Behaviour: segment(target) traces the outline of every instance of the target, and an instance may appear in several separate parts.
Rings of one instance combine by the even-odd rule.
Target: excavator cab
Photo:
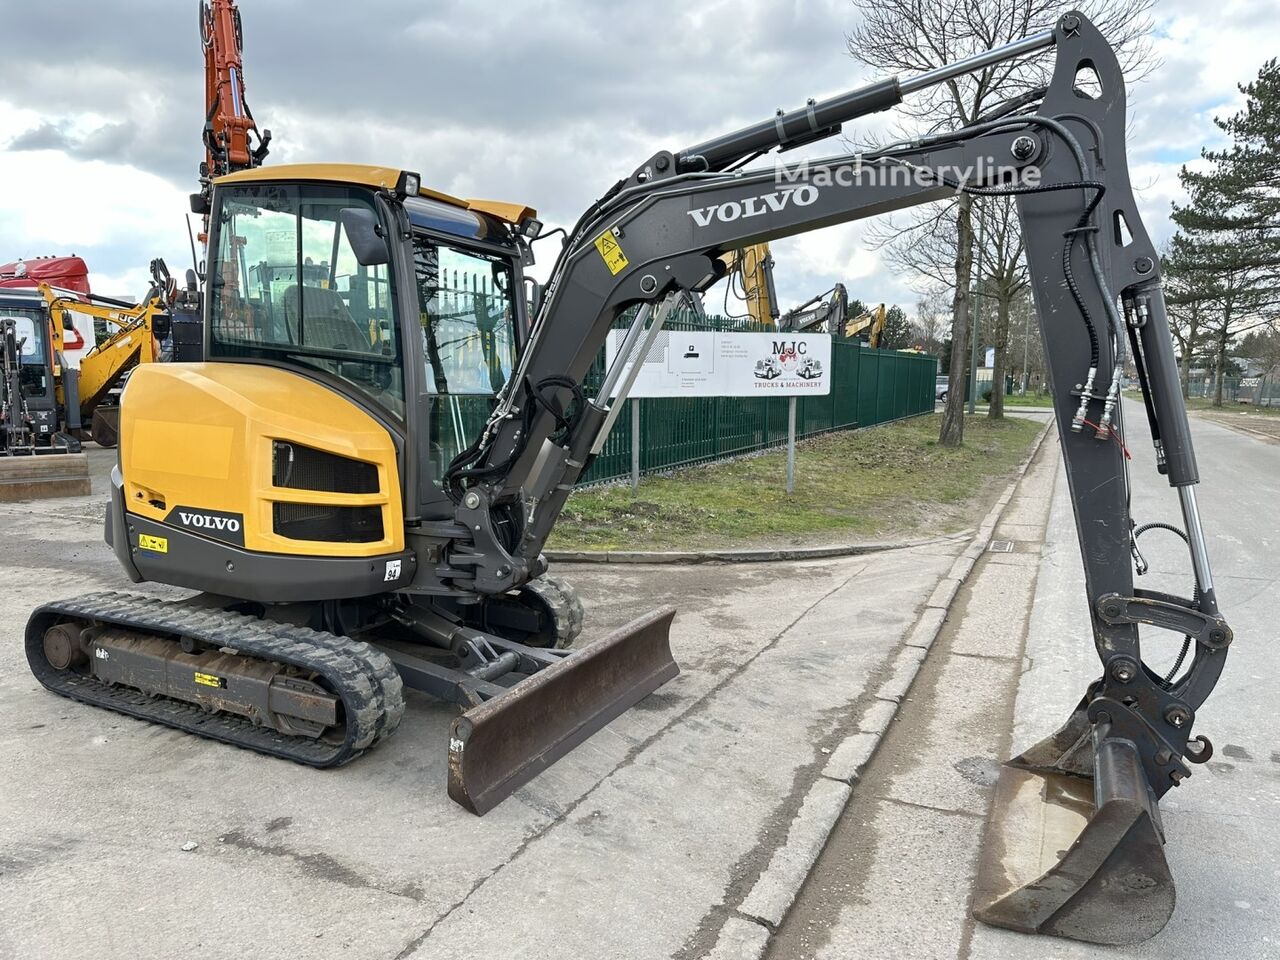
[[[300,369],[387,421],[404,446],[417,448],[418,483],[407,511],[445,514],[453,507],[439,487],[444,470],[484,427],[496,395],[506,384],[528,331],[527,309],[522,296],[522,247],[514,226],[443,195],[379,195],[378,185],[294,178],[297,172],[278,167],[243,181],[234,176],[219,180],[210,232],[211,259],[209,359]],[[407,384],[423,387],[422,435],[408,433]]]
[[[0,453],[16,454],[79,451],[79,443],[63,432],[63,424],[60,419],[55,368],[57,362],[51,338],[50,315],[43,299],[32,291],[0,290],[0,350],[3,356],[3,381],[0,386],[4,412],[3,421],[4,437],[0,439]]]

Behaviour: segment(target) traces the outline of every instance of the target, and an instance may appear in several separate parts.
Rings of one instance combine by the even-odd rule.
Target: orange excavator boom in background
[[[206,92],[206,117],[203,135],[206,156],[200,167],[201,192],[192,198],[192,212],[202,213],[208,208],[212,178],[260,166],[269,152],[270,130],[259,130],[246,101],[242,57],[243,34],[240,13],[234,0],[201,0],[199,18],[201,40],[205,58]]]

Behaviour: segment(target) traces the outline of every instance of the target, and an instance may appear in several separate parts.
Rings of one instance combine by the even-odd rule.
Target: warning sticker
[[[194,683],[201,685],[219,688],[225,688],[227,684],[226,679],[212,674],[198,672],[194,672]]]
[[[629,261],[622,249],[616,237],[610,232],[604,232],[595,241],[595,246],[612,274],[616,275],[629,265]]]
[[[140,549],[160,553],[167,553],[168,544],[167,538],[142,534],[140,534],[138,540],[138,545]]]

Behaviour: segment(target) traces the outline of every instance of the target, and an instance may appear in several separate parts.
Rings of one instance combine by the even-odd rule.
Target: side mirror
[[[375,266],[390,263],[390,251],[374,212],[366,208],[355,207],[340,209],[339,218],[348,241],[358,263],[363,266]]]

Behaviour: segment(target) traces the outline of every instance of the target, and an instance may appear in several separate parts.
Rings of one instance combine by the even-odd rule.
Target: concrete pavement
[[[971,888],[997,761],[1020,751],[1059,726],[1099,668],[1088,629],[1076,533],[1054,445],[1047,445],[1041,461],[1028,473],[995,535],[1013,540],[1013,553],[984,555],[963,590],[898,718],[854,789],[850,806],[766,955],[777,958],[862,958],[1005,960],[1097,957],[1103,948],[1010,933],[980,925],[969,917]],[[1196,418],[1192,423],[1202,472],[1200,499],[1221,605],[1236,633],[1222,682],[1199,714],[1196,730],[1212,738],[1218,754],[1162,802],[1167,854],[1179,891],[1177,911],[1165,931],[1145,944],[1104,950],[1109,957],[1280,957],[1280,756],[1271,650],[1280,581],[1280,517],[1280,448]],[[1149,438],[1140,406],[1126,401],[1136,520],[1181,522],[1175,495],[1152,469]],[[1186,551],[1175,537],[1154,532],[1140,541],[1152,568],[1141,585],[1185,594],[1189,590]],[[1148,657],[1158,669],[1170,665],[1181,642],[1171,637],[1148,644]]]
[[[739,905],[754,893],[761,875],[784,876],[793,851],[826,835],[812,826],[838,813],[839,789],[820,772],[883,730],[922,652],[906,645],[919,612],[955,585],[940,584],[965,545],[942,544],[857,558],[749,566],[558,568],[576,581],[589,607],[586,641],[663,602],[680,607],[672,642],[684,673],[481,820],[464,813],[445,798],[445,742],[454,709],[413,694],[401,730],[378,750],[342,770],[313,771],[56,698],[37,687],[21,654],[21,631],[31,609],[45,599],[128,586],[101,538],[101,500],[91,498],[0,507],[6,534],[0,600],[0,768],[6,772],[0,807],[0,958],[347,957],[696,957],[712,951]],[[113,456],[95,450],[98,480]]]

